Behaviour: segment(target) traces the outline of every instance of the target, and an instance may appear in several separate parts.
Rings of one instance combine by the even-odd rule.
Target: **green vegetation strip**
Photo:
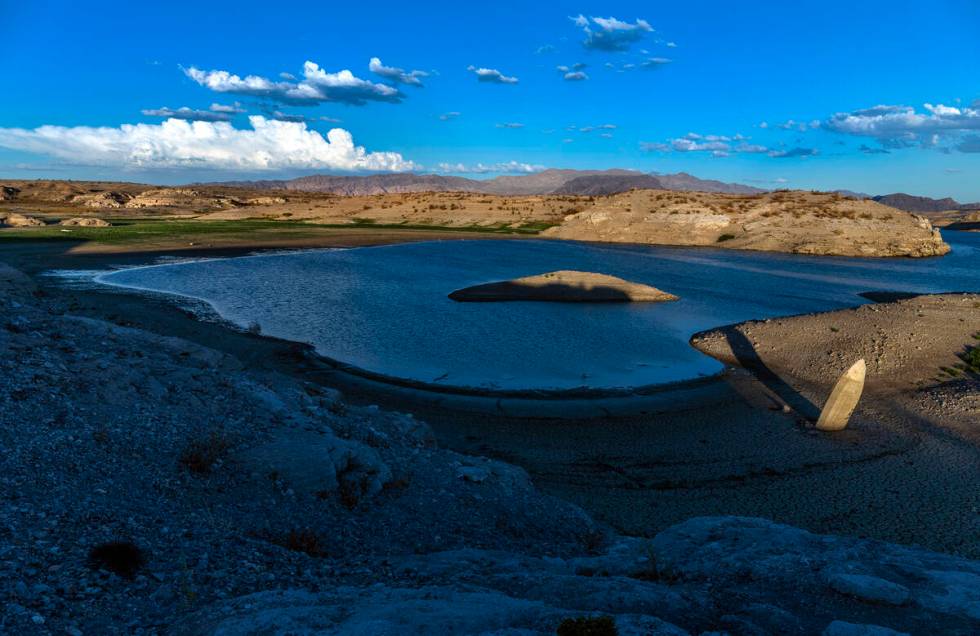
[[[273,232],[277,238],[303,238],[324,229],[377,229],[508,234],[536,234],[553,225],[545,223],[530,223],[512,227],[502,225],[490,226],[447,226],[412,224],[380,224],[366,220],[345,224],[315,224],[296,221],[256,220],[205,221],[187,220],[112,220],[113,225],[109,227],[65,227],[54,225],[39,227],[0,229],[0,241],[60,240],[71,241],[89,241],[103,243],[122,243],[199,237],[205,235],[223,235],[229,237],[246,237],[256,233]]]

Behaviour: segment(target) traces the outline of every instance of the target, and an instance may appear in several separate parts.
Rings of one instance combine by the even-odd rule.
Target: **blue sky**
[[[201,180],[408,169],[482,177],[552,167],[633,169],[693,174],[769,187],[844,188],[875,194],[896,191],[980,201],[980,4],[973,2],[736,2],[470,3],[193,3],[29,2],[0,0],[0,176],[24,178],[95,178],[172,183]]]

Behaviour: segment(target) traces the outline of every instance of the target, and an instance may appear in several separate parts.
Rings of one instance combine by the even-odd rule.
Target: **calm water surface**
[[[812,257],[715,249],[580,244],[552,241],[446,241],[341,250],[328,250],[201,261],[122,270],[98,277],[102,283],[188,296],[208,301],[223,317],[243,326],[258,322],[264,334],[314,344],[319,353],[373,372],[430,383],[488,388],[630,387],[688,379],[717,372],[721,365],[690,347],[687,340],[697,331],[738,321],[841,308],[867,302],[857,294],[867,291],[980,291],[980,233],[946,232],[945,237],[955,250],[947,257],[930,259],[867,259]],[[542,273],[562,269],[596,271],[659,287],[681,297],[679,302],[655,304],[457,303],[446,297],[453,290],[474,284]]]

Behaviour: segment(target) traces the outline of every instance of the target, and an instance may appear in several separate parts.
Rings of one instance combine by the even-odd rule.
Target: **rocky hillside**
[[[577,177],[568,181],[554,191],[555,194],[564,194],[597,196],[614,194],[628,191],[632,189],[665,189],[659,178],[649,175],[623,175],[619,176],[601,175]]]
[[[869,201],[860,201],[833,194],[781,191],[757,195],[719,195],[649,191],[635,191],[596,200],[579,212],[566,216],[559,225],[545,231],[544,235],[556,238],[590,241],[712,246],[809,254],[859,256],[934,256],[948,253],[949,247],[928,220]]]
[[[405,173],[401,174],[387,174],[358,177],[319,175],[302,177],[284,182],[282,189],[309,192],[321,192],[347,196],[359,196],[392,193],[401,193],[427,191],[437,192],[454,191],[474,191],[469,179],[436,175],[419,175]]]
[[[694,191],[733,194],[756,194],[766,191],[763,189],[736,183],[722,182],[723,181],[701,179],[687,173],[682,172],[671,174],[652,173],[661,184],[662,189],[684,191]]]

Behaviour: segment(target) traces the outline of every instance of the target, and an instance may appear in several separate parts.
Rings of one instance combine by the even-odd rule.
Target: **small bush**
[[[217,433],[213,431],[207,438],[190,441],[181,454],[179,463],[192,472],[201,475],[210,473],[214,466],[230,447],[229,441]]]
[[[90,551],[88,557],[90,567],[94,569],[105,569],[125,578],[132,579],[137,571],[145,564],[145,558],[140,548],[131,542],[123,541],[114,541],[95,546]]]
[[[584,533],[581,538],[584,547],[589,554],[598,554],[600,551],[606,540],[605,533],[600,530],[595,530]]]
[[[965,363],[972,372],[980,373],[980,346],[975,346],[970,349],[963,357]]]
[[[601,616],[597,617],[581,617],[570,619],[565,619],[557,628],[557,636],[618,636],[618,631],[612,617],[608,616]]]
[[[309,530],[291,530],[281,543],[286,548],[293,551],[304,553],[311,556],[319,557],[324,555],[325,551],[322,546],[318,536],[313,532]]]
[[[736,235],[726,233],[718,237],[717,242],[723,242],[737,238],[734,236]]]

